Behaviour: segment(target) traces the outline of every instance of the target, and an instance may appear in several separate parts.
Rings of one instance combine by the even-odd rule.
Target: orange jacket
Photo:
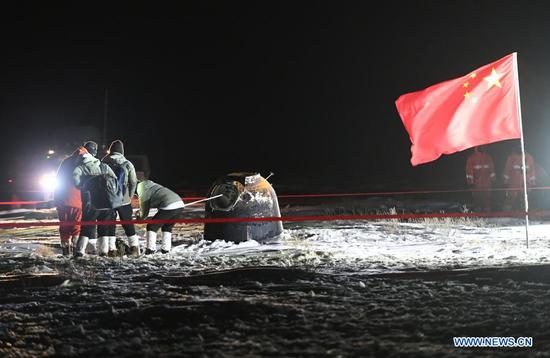
[[[57,178],[58,184],[56,189],[54,192],[54,200],[56,207],[65,206],[78,208],[82,208],[81,193],[80,189],[75,186],[73,182],[73,171],[80,159],[79,155],[86,152],[85,148],[79,147],[76,151],[62,161],[57,172]]]
[[[466,168],[466,178],[468,185],[472,185],[476,188],[490,188],[492,183],[496,178],[493,161],[490,155],[486,153],[479,152],[475,152],[470,155],[467,161]]]
[[[519,188],[523,187],[522,157],[520,153],[514,153],[509,155],[506,162],[504,173],[504,183],[510,188]],[[534,160],[533,160],[532,156],[527,153],[525,155],[527,183],[528,186],[533,186],[536,180]]]

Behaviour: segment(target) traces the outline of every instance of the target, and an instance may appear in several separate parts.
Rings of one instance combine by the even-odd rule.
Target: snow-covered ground
[[[286,224],[284,233],[279,241],[271,244],[261,244],[253,240],[238,244],[222,241],[208,242],[201,239],[203,225],[181,225],[175,229],[173,253],[167,256],[159,254],[141,260],[162,259],[170,263],[188,262],[192,265],[209,265],[211,260],[216,260],[225,269],[251,264],[258,265],[274,264],[283,267],[307,267],[317,271],[333,273],[348,272],[358,274],[381,273],[404,271],[442,270],[521,265],[544,264],[550,263],[550,224],[542,222],[531,222],[529,226],[529,247],[527,247],[524,221],[516,219],[422,219],[413,223],[388,220],[382,221],[345,221]],[[24,256],[45,255],[51,260],[60,259],[56,228],[23,228],[0,231],[0,256]]]
[[[169,255],[156,254],[148,257],[106,259],[93,256],[80,260],[61,258],[56,228],[6,229],[0,233],[0,356],[69,355],[118,356],[151,355],[228,356],[446,356],[545,355],[550,345],[550,268],[550,223],[532,222],[529,229],[530,245],[526,247],[524,221],[515,219],[428,219],[402,223],[396,220],[288,223],[279,242],[263,245],[253,241],[237,244],[219,241],[213,243],[202,240],[202,225],[176,225],[173,252]],[[452,336],[533,336],[534,348],[457,349],[452,346]]]

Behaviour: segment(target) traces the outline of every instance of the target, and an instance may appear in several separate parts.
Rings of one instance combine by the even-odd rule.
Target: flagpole
[[[527,185],[526,162],[524,140],[522,124],[521,107],[520,96],[519,77],[517,59],[517,54],[515,51],[513,54],[513,60],[515,81],[516,89],[516,96],[518,116],[520,133],[520,138],[522,157],[523,186],[525,207],[525,223],[526,243],[528,249],[529,247],[529,231],[528,202]]]

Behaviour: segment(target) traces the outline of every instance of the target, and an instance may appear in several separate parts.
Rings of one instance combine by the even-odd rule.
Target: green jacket
[[[94,157],[90,154],[85,154],[81,156],[80,163],[73,171],[73,182],[77,188],[82,188],[91,177],[103,174],[107,174],[113,177],[116,177],[114,173],[109,166],[101,163],[100,160]]]
[[[122,154],[118,153],[114,153],[106,156],[101,161],[105,163],[114,171],[114,166],[121,166],[124,170],[126,174],[126,180],[124,190],[124,195],[123,204],[126,205],[131,203],[131,199],[136,192],[137,182],[137,178],[135,169],[133,164],[125,158]]]
[[[141,181],[137,186],[137,193],[139,198],[140,208],[140,219],[146,219],[151,208],[162,208],[179,201],[182,201],[179,195],[169,189],[158,184],[150,180]]]

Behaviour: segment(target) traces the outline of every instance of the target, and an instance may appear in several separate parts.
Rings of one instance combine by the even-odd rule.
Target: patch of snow
[[[331,272],[378,273],[417,270],[450,270],[497,266],[542,264],[550,263],[550,243],[548,236],[550,225],[546,223],[535,223],[530,226],[530,246],[526,247],[524,226],[521,220],[486,219],[482,221],[444,220],[413,223],[388,220],[384,221],[352,221],[285,224],[285,230],[278,241],[268,244],[261,244],[253,240],[240,243],[235,243],[218,240],[211,242],[202,240],[202,226],[176,226],[174,246],[170,255],[143,256],[139,261],[164,260],[169,264],[198,265],[203,268],[215,263],[215,267],[228,268],[250,265],[275,265],[285,267],[305,267],[316,270]],[[51,247],[55,243],[55,253],[59,256],[58,239],[51,229],[47,232],[37,228],[21,232],[12,228],[0,235],[0,255],[8,257],[30,255],[47,241]],[[140,244],[146,244],[143,237]]]

